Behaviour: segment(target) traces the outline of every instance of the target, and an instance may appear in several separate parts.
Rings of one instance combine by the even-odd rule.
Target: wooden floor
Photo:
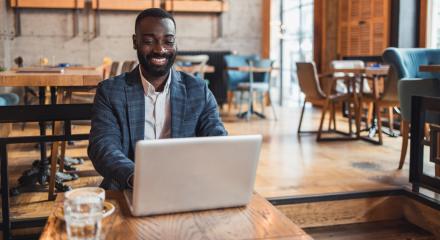
[[[235,117],[236,110],[232,114],[222,113],[223,120],[230,135],[255,134],[262,134],[264,138],[257,174],[255,190],[265,197],[310,195],[394,188],[408,184],[408,161],[405,165],[403,170],[397,170],[400,151],[401,138],[385,137],[383,146],[374,145],[360,140],[316,143],[316,135],[305,135],[299,137],[296,133],[301,108],[296,104],[278,109],[278,121],[273,120],[271,114],[267,120],[253,119],[249,121],[240,120]],[[26,193],[12,199],[12,218],[43,216],[48,216],[52,202],[47,201],[47,193],[43,191],[36,193]],[[17,145],[9,148],[10,182],[12,186],[16,184],[17,179],[23,171],[29,167],[33,159],[37,159],[39,155],[38,150],[34,145]],[[102,178],[96,174],[90,161],[86,161],[85,165],[79,166],[81,179],[67,183],[74,187],[89,186],[97,186]],[[305,113],[303,124],[303,129],[316,130],[321,110],[308,107]],[[77,157],[86,157],[86,150],[87,142],[80,142],[68,148],[68,156]],[[25,131],[37,133],[36,125],[28,125]],[[19,126],[14,126],[13,136],[23,134]],[[75,127],[74,131],[88,131],[87,127]],[[345,119],[339,118],[338,125],[344,125]]]

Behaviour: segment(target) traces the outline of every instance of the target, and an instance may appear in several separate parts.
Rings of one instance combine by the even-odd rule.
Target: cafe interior
[[[107,191],[100,228],[101,239],[420,239],[440,239],[440,0],[89,0],[2,0],[0,4],[0,104],[1,218],[0,239],[68,239],[64,220],[66,192],[89,187],[98,188],[103,178],[95,169],[87,153],[91,114],[96,88],[101,81],[129,72],[138,67],[138,58],[132,44],[136,16],[145,8],[163,8],[175,18],[177,53],[173,68],[204,80],[216,100],[220,117],[229,136],[263,135],[251,201],[246,206],[141,217],[131,217],[120,191]]]

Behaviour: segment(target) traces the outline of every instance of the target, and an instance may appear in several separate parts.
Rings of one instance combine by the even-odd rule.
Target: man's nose
[[[163,43],[160,41],[158,41],[158,43],[157,41],[155,45],[154,43],[153,51],[156,53],[164,53],[166,52],[166,48],[165,48]]]

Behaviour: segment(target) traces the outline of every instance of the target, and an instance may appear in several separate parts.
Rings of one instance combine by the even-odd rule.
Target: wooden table
[[[105,239],[189,239],[193,240],[200,239],[303,239],[313,239],[292,222],[266,200],[259,195],[255,194],[247,207],[234,208],[182,213],[163,215],[148,217],[132,217],[129,210],[122,192],[108,191],[106,194],[108,200],[116,206],[115,212],[110,216],[103,220],[102,229]],[[60,193],[54,204],[53,210],[42,233],[40,239],[44,240],[49,239],[66,239],[65,222],[55,217],[54,211],[57,207],[61,207],[63,203],[63,197]]]
[[[45,91],[46,87],[51,87],[54,91],[51,91],[51,103],[61,103],[63,98],[64,87],[83,86],[96,86],[103,78],[101,70],[97,69],[93,70],[87,69],[64,69],[64,71],[55,73],[45,72],[41,72],[19,73],[13,70],[2,72],[0,72],[0,86],[31,87],[39,87],[39,98],[40,104],[45,104]],[[37,180],[41,183],[45,183],[49,177],[47,173],[49,162],[46,156],[46,147],[44,143],[40,143],[41,160],[38,167],[38,177],[28,176],[24,176],[30,181],[22,181],[31,185]],[[40,135],[46,135],[46,128],[45,123],[40,123]],[[54,183],[51,183],[49,189],[49,198],[53,197],[53,189]],[[54,143],[52,147],[54,149],[58,147],[58,143]],[[14,192],[20,192],[19,186]],[[56,99],[55,97],[55,92],[57,90]],[[54,130],[58,127],[54,126]],[[29,171],[34,173],[36,171]]]
[[[379,92],[378,81],[383,77],[388,75],[390,67],[389,65],[382,65],[378,67],[351,68],[333,69],[333,73],[339,73],[354,74],[351,76],[358,76],[362,79],[360,84],[361,86],[359,92],[354,91],[355,98],[359,98],[359,108],[362,104],[362,93],[364,77],[366,76],[370,77],[373,81],[373,95],[379,98]],[[378,142],[372,139],[375,134],[376,134],[377,130],[377,122],[375,121],[376,117],[376,110],[373,114],[374,116],[370,128],[364,129],[369,131],[368,137],[361,137],[360,134],[361,129],[357,129],[357,137],[363,140],[376,144],[382,145],[382,139],[381,135]],[[350,84],[354,87],[356,85],[353,83]],[[361,116],[356,116],[357,118],[361,118]],[[379,136],[383,133],[379,132]],[[354,82],[357,79],[353,78]],[[361,128],[358,125],[357,128]],[[390,133],[391,135],[394,133]],[[376,108],[376,106],[373,107]]]
[[[181,72],[191,73],[198,72],[201,66],[200,65],[182,66],[176,65],[174,66],[177,71],[183,71]],[[211,65],[205,65],[204,69],[204,73],[214,73],[215,71],[215,67]]]
[[[261,118],[266,118],[266,116],[262,113],[258,112],[254,110],[253,101],[253,89],[252,85],[254,84],[254,74],[252,73],[265,73],[270,72],[276,68],[270,67],[262,67],[244,66],[240,66],[238,67],[226,67],[225,69],[230,71],[234,71],[247,72],[250,74],[249,77],[249,107],[247,111],[239,113],[236,115],[240,118],[246,118],[248,121],[253,113],[254,114]]]
[[[440,72],[440,64],[436,64],[438,65],[420,65],[419,67],[419,71],[422,72]]]
[[[77,70],[67,69],[62,73],[18,73],[15,71],[10,71],[0,72],[0,86],[32,87],[43,87],[47,86],[52,87],[59,87],[82,86],[96,86],[102,79],[102,71],[96,70]]]
[[[333,69],[333,72],[338,72],[349,73],[358,74],[377,75],[387,75],[389,70],[389,66],[385,65],[386,66],[374,67],[356,68],[337,69]]]

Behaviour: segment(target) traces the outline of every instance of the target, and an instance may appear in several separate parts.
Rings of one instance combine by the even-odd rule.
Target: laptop
[[[142,216],[211,209],[241,206],[248,204],[252,196],[262,140],[262,135],[203,137],[153,140],[144,140],[137,142],[135,152],[135,165],[133,190],[125,190],[124,194],[132,214],[136,216]]]

